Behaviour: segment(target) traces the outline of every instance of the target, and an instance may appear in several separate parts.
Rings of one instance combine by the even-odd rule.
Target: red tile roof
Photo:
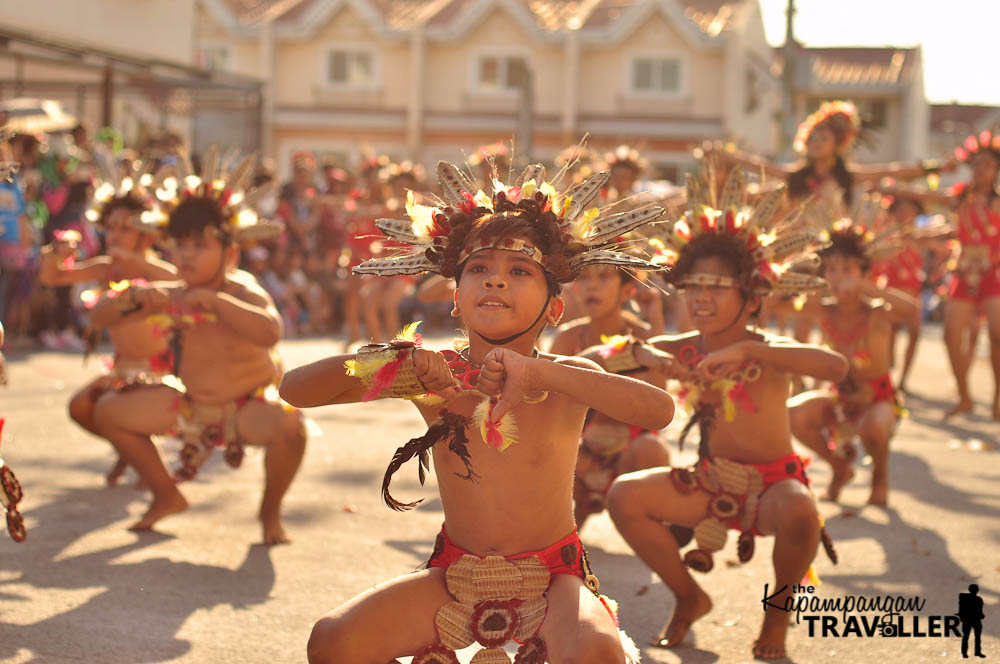
[[[596,29],[605,28],[623,16],[626,11],[640,4],[641,0],[519,0],[535,17],[540,28],[550,31],[556,31],[586,28]],[[382,19],[387,27],[398,30],[405,30],[423,23],[444,28],[473,5],[474,0],[367,0],[368,4]],[[306,13],[318,5],[329,0],[221,0],[240,24],[250,25],[273,21],[282,24],[291,24],[301,20]],[[673,0],[688,18],[707,35],[716,36],[723,31],[739,6],[751,0]]]
[[[872,48],[850,47],[852,48],[801,48],[802,52],[810,61],[812,77],[816,82],[833,85],[861,85],[876,86],[906,84],[912,80],[920,59],[919,48],[876,47]]]
[[[728,23],[742,2],[729,0],[678,0],[684,10],[684,14],[690,19],[706,34],[713,37],[717,36],[726,28]]]

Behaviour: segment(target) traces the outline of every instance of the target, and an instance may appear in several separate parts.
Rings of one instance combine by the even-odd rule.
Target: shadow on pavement
[[[173,560],[162,556],[137,562],[119,562],[144,548],[172,538],[155,532],[136,534],[133,541],[116,547],[67,556],[62,554],[84,536],[127,517],[127,505],[134,500],[133,492],[75,488],[66,490],[46,504],[27,510],[25,515],[37,526],[29,530],[29,539],[16,555],[0,555],[0,590],[6,603],[0,621],[0,661],[5,661],[26,650],[33,655],[29,662],[65,661],[69,652],[80,661],[163,662],[190,651],[190,641],[176,636],[188,618],[196,612],[225,604],[244,611],[267,601],[276,580],[268,546],[252,545],[238,569]],[[58,607],[31,607],[31,591],[19,590],[26,585],[32,588],[59,589],[74,592],[70,610],[59,612]],[[18,615],[18,604],[31,612],[27,618]],[[33,622],[27,621],[42,611],[49,616]],[[89,593],[91,598],[81,602],[80,595]]]
[[[981,578],[988,570],[967,571],[950,558],[948,544],[936,531],[912,526],[902,519],[898,512],[892,508],[880,508],[888,518],[888,524],[864,519],[865,511],[879,508],[867,508],[861,512],[848,511],[843,514],[827,518],[826,523],[836,543],[846,542],[854,540],[875,542],[882,547],[886,569],[878,574],[837,574],[836,568],[828,569],[823,575],[824,580],[852,595],[876,596],[888,594],[912,595],[909,591],[900,593],[890,588],[918,585],[920,589],[917,594],[927,601],[926,610],[927,615],[954,613],[956,596],[974,581],[980,585],[980,595],[992,603],[1000,599],[1000,593],[995,589],[982,585]],[[984,625],[984,634],[1000,635],[1000,625],[995,621],[987,621]],[[892,538],[885,537],[885,532],[893,532]],[[934,576],[927,575],[929,568],[934,570]]]

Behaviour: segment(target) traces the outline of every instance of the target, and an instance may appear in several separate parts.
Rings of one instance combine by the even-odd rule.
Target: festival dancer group
[[[753,556],[755,536],[774,536],[775,603],[791,598],[791,586],[813,576],[820,543],[834,565],[838,556],[825,530],[797,442],[833,467],[825,498],[835,501],[854,474],[858,440],[872,460],[871,505],[889,503],[890,440],[904,411],[902,397],[919,336],[923,241],[956,238],[962,246],[949,296],[946,333],[959,388],[958,414],[972,408],[967,383],[970,341],[957,333],[985,314],[998,386],[1000,375],[1000,219],[1000,137],[987,132],[965,143],[955,157],[973,165],[973,181],[951,198],[882,180],[906,181],[939,170],[938,164],[850,167],[845,159],[861,125],[851,103],[828,103],[804,123],[797,142],[805,164],[787,168],[730,150],[709,150],[681,196],[659,206],[634,189],[643,162],[634,148],[620,147],[596,170],[583,146],[564,152],[552,177],[537,163],[515,173],[503,143],[476,151],[471,169],[439,162],[437,194],[404,191],[417,181],[399,172],[398,205],[379,205],[396,215],[372,220],[388,248],[352,267],[370,280],[434,273],[437,293],[449,293],[464,333],[448,350],[425,347],[415,321],[388,343],[374,343],[282,373],[274,352],[283,324],[271,299],[250,274],[237,269],[239,250],[282,230],[255,210],[264,193],[249,186],[253,159],[225,159],[211,150],[197,173],[185,159],[156,172],[138,166],[105,175],[91,217],[107,236],[107,255],[74,263],[72,237],[61,237],[46,251],[43,279],[54,285],[98,280],[104,287],[90,295],[92,330],[107,330],[116,352],[108,371],[75,394],[69,410],[77,424],[110,442],[120,457],[106,478],[113,484],[130,465],[153,498],[133,530],[147,530],[189,507],[177,483],[193,477],[217,447],[235,468],[248,445],[264,447],[265,486],[258,514],[265,544],[290,542],[281,517],[281,504],[303,458],[307,435],[299,409],[400,397],[413,403],[428,427],[389,456],[381,492],[388,507],[404,512],[420,502],[394,496],[390,480],[411,459],[422,484],[432,459],[445,518],[426,566],[360,593],[318,620],[308,641],[309,662],[385,662],[412,655],[415,664],[458,663],[455,652],[475,645],[474,663],[513,662],[638,662],[638,650],[619,624],[615,602],[602,594],[578,531],[589,516],[606,509],[622,537],[676,596],[674,612],[652,645],[676,648],[712,608],[712,598],[690,572],[709,573],[732,528],[742,563]],[[751,653],[762,660],[786,657],[787,613],[766,612]],[[663,430],[675,416],[673,393],[688,417],[678,443],[698,429],[697,463],[675,467]],[[957,203],[958,225],[916,230],[912,220],[926,205]],[[794,319],[798,340],[773,334],[759,325],[762,308]],[[153,436],[176,436],[184,446],[172,471],[162,459]],[[894,335],[900,328],[909,331],[899,382],[893,379]],[[787,187],[747,183],[754,168],[787,181]],[[681,305],[677,334],[665,334],[667,302]],[[367,289],[391,298],[396,282]],[[792,380],[804,377],[813,389],[794,393]],[[5,481],[4,506],[18,515]],[[812,328],[822,331],[822,344],[808,342]],[[168,246],[171,265],[151,248]]]

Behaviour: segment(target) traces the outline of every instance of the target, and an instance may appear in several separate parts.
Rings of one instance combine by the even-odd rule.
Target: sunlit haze
[[[960,102],[964,103],[1000,105],[1000,69],[996,55],[997,31],[1000,24],[1000,3],[993,0],[952,0],[945,2],[934,0],[798,0],[794,26],[796,38],[806,46],[922,46],[926,98],[933,103]],[[784,42],[786,0],[760,0],[767,39],[774,47]]]

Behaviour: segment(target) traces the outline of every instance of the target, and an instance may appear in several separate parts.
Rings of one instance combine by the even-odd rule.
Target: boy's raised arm
[[[498,348],[491,351],[484,362],[478,386],[483,393],[500,395],[500,401],[493,413],[493,419],[498,420],[518,403],[527,393],[545,391],[561,393],[618,421],[654,430],[662,429],[672,420],[674,409],[673,399],[665,391],[638,379],[605,373],[595,362],[581,358],[564,358],[558,362],[525,357],[507,349]]]
[[[710,378],[717,378],[728,367],[747,361],[756,361],[779,372],[813,377],[822,380],[838,382],[845,378],[849,369],[849,363],[843,355],[830,349],[811,344],[802,343],[782,337],[769,336],[760,341],[752,340],[737,343],[707,355],[698,366],[698,370]]]
[[[345,367],[345,362],[356,359],[355,353],[330,357],[287,371],[282,378],[279,388],[280,397],[291,405],[301,408],[315,407],[325,405],[360,402],[366,389],[359,379],[347,374]]]

